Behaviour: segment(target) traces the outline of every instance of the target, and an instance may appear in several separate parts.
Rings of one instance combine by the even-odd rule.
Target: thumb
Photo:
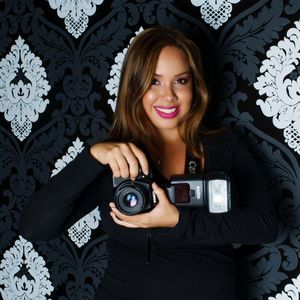
[[[168,199],[164,190],[160,187],[154,182],[152,184],[152,188],[154,192],[157,196],[159,201],[168,201]]]

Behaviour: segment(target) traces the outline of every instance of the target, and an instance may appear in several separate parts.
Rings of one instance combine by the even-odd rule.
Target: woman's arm
[[[100,185],[97,179],[104,171],[105,167],[92,157],[88,149],[84,149],[78,156],[56,175],[51,178],[46,185],[42,186],[32,197],[29,203],[25,208],[22,213],[19,225],[20,234],[25,238],[29,240],[49,240],[58,237],[67,225],[71,225],[87,213],[97,206],[99,199],[99,189]],[[81,210],[76,209],[76,201],[79,199],[85,203]],[[89,191],[84,194],[85,189]]]
[[[244,144],[241,139],[235,139],[233,147],[233,165],[235,177],[235,182],[232,183],[237,186],[239,193],[239,204],[233,207],[230,212],[219,214],[215,214],[209,213],[207,209],[180,209],[180,214],[179,221],[173,230],[173,234],[177,235],[185,240],[197,241],[206,244],[238,243],[251,244],[267,243],[275,240],[278,232],[278,225],[276,213],[273,203],[267,188],[266,180],[259,169],[254,159]]]
[[[95,208],[99,204],[101,192],[101,188],[106,188],[101,185],[101,176],[108,176],[111,178],[112,174],[117,177],[121,176],[125,178],[130,176],[133,180],[138,174],[140,165],[146,174],[148,167],[148,162],[144,153],[132,143],[98,143],[84,150],[60,172],[56,176],[52,177],[46,185],[42,187],[35,193],[27,206],[22,213],[19,228],[20,234],[29,240],[48,240],[57,237],[66,229],[86,214]]]

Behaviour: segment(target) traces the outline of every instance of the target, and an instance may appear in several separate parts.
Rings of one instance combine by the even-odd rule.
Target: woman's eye
[[[185,84],[189,81],[185,78],[180,78],[176,80],[175,83],[181,84]]]
[[[151,83],[151,85],[155,85],[159,84],[159,81],[155,79],[153,79]]]

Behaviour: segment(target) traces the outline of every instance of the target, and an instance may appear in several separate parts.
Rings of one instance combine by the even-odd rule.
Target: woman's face
[[[173,46],[166,46],[160,52],[151,86],[144,95],[142,100],[144,109],[148,117],[161,134],[168,134],[178,133],[177,129],[178,123],[191,107],[193,95],[193,80],[187,56],[181,49]]]

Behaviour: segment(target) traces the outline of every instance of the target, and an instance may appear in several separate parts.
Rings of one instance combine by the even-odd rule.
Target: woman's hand
[[[131,228],[146,228],[169,227],[175,227],[179,220],[179,212],[177,208],[170,202],[166,195],[164,190],[155,183],[153,183],[152,188],[157,196],[159,201],[155,208],[149,212],[135,215],[133,216],[128,216],[123,214],[118,210],[113,202],[109,203],[112,210],[110,213],[115,223],[119,224],[119,225]]]
[[[90,147],[90,152],[93,157],[98,160],[101,164],[105,165],[109,165],[112,171],[114,177],[130,178],[134,181],[138,175],[140,166],[145,175],[147,175],[149,171],[148,161],[145,154],[137,147],[132,143],[98,143]]]

